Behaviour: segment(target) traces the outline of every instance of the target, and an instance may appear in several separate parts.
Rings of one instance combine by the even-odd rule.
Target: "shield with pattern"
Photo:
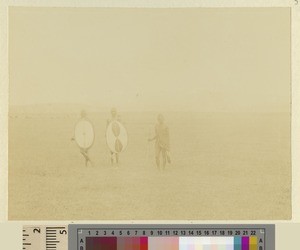
[[[109,123],[109,124],[106,131],[106,138],[107,144],[110,150],[115,153],[120,153],[124,151],[127,146],[128,140],[127,131],[123,125],[118,121],[113,121]]]

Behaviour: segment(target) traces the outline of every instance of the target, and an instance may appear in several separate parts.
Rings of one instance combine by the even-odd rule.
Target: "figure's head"
[[[160,113],[157,117],[157,119],[160,124],[164,123],[164,116],[161,114]]]
[[[117,110],[114,106],[111,110],[111,113],[112,117],[116,117],[117,115]]]
[[[81,113],[81,118],[86,118],[87,115],[85,110],[82,110]]]

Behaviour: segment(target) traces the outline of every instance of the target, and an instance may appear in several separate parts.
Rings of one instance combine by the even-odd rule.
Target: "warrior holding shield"
[[[122,125],[120,117],[117,112],[116,108],[112,108],[111,111],[111,118],[107,120],[106,137],[107,144],[109,148],[110,152],[110,156],[111,164],[115,163],[113,162],[115,161],[117,165],[119,162],[119,154],[126,148],[127,144],[127,132],[124,126]]]
[[[81,117],[75,126],[74,137],[70,140],[75,140],[80,150],[80,153],[84,156],[85,160],[85,164],[87,167],[88,163],[90,163],[92,167],[93,166],[92,162],[88,154],[88,150],[90,149],[93,144],[94,140],[94,129],[92,124],[88,118],[86,113],[83,109],[81,112]]]
[[[155,127],[155,135],[153,138],[149,138],[148,141],[151,141],[155,140],[155,155],[156,163],[159,170],[160,168],[160,155],[162,155],[163,163],[163,170],[165,167],[168,160],[168,163],[171,163],[170,156],[170,145],[169,130],[168,126],[164,123],[164,116],[160,113],[157,118],[157,123]]]

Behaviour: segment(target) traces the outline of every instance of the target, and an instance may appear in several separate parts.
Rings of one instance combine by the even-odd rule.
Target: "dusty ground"
[[[166,121],[170,128],[171,138],[172,162],[163,173],[156,169],[154,158],[154,145],[146,140],[154,128],[156,114],[148,113],[122,113],[122,119],[129,133],[129,144],[125,152],[120,156],[121,164],[117,170],[110,166],[108,152],[105,141],[105,127],[108,114],[100,113],[88,114],[95,126],[96,140],[90,152],[91,157],[94,161],[95,167],[85,168],[83,158],[75,144],[70,140],[77,119],[76,115],[54,114],[50,115],[10,114],[9,127],[9,220],[54,220],[149,219],[289,219],[291,215],[291,179],[289,114],[205,114],[171,113],[165,114]]]

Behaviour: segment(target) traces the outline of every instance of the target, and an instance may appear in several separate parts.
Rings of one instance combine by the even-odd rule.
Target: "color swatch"
[[[257,237],[253,236],[224,237],[177,237],[171,236],[173,237],[86,237],[86,250],[257,250],[258,248],[257,241]]]

